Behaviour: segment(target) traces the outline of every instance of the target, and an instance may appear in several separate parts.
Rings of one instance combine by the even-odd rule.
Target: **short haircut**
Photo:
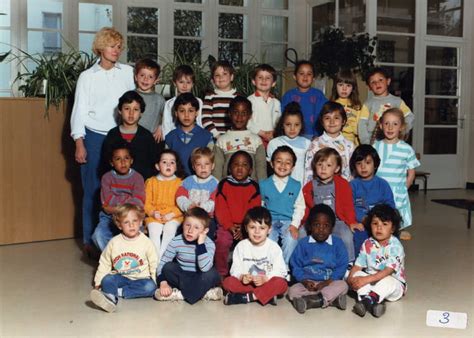
[[[198,99],[191,93],[182,93],[176,97],[175,101],[172,108],[173,112],[176,112],[179,106],[182,105],[191,104],[191,106],[195,108],[198,113],[200,107]]]
[[[333,101],[337,100],[339,96],[337,92],[337,85],[340,83],[348,84],[352,86],[352,90],[349,96],[350,103],[353,109],[357,110],[361,109],[362,104],[359,97],[359,93],[357,80],[356,76],[353,71],[349,70],[342,70],[337,73],[333,79],[333,83],[331,96],[330,100]]]
[[[137,102],[140,106],[140,110],[142,114],[145,110],[146,106],[145,102],[140,94],[139,94],[135,91],[126,91],[119,99],[118,106],[118,110],[121,111],[124,104],[129,104],[133,102],[133,101]]]
[[[314,174],[315,172],[316,174],[316,165],[321,161],[327,160],[330,156],[334,156],[336,160],[336,162],[339,167],[339,172],[342,168],[342,159],[339,153],[334,149],[329,147],[325,147],[316,152],[311,163],[311,168]]]
[[[175,157],[176,165],[176,171],[175,175],[178,177],[182,179],[186,177],[186,174],[182,164],[180,160],[180,158],[176,151],[175,151],[171,149],[163,149],[159,154],[157,158],[157,164],[161,161],[161,157],[165,154],[170,154],[174,156]]]
[[[274,82],[277,80],[277,73],[275,69],[275,68],[268,64],[260,64],[256,66],[252,73],[252,79],[255,79],[259,72],[265,71],[271,74]]]
[[[130,203],[124,203],[123,205],[119,205],[117,206],[113,215],[113,220],[117,227],[119,227],[121,222],[129,213],[130,212],[135,212],[142,221],[145,217],[145,214],[144,209],[140,206]]]
[[[329,114],[335,112],[339,112],[343,120],[343,127],[347,121],[347,115],[343,106],[339,103],[332,101],[327,101],[322,107],[319,115],[318,120],[320,128],[324,128],[322,123],[324,115]]]
[[[123,140],[113,143],[112,145],[108,154],[107,153],[107,157],[111,162],[113,159],[113,157],[116,151],[121,150],[127,150],[132,159],[134,158],[134,155],[131,149],[130,145],[127,141]]]
[[[392,222],[394,232],[393,234],[397,237],[399,237],[400,228],[402,221],[399,211],[386,204],[378,204],[371,209],[368,213],[366,218],[364,222],[365,227],[371,236],[373,235],[371,231],[371,224],[374,217],[380,218],[379,219],[384,222],[388,222],[386,221]]]
[[[232,154],[230,158],[228,163],[227,174],[231,176],[231,172],[230,171],[232,163],[235,161],[236,157],[241,155],[245,157],[247,157],[246,158],[250,165],[250,168],[253,168],[253,161],[251,155],[245,151],[241,150],[239,150]]]
[[[291,155],[293,162],[293,167],[295,166],[297,159],[296,155],[292,148],[288,146],[284,145],[276,148],[272,154],[271,158],[271,162],[273,162],[275,159],[277,154],[280,153],[288,153]]]
[[[134,72],[136,76],[140,70],[146,68],[144,69],[149,69],[155,72],[157,78],[159,77],[161,70],[161,66],[155,61],[151,59],[147,58],[140,60],[136,62]]]
[[[256,206],[248,210],[244,217],[241,230],[244,238],[248,238],[247,226],[252,222],[263,224],[264,223],[270,227],[272,226],[272,220],[271,213],[264,207],[260,206]]]
[[[370,78],[374,75],[378,73],[383,75],[385,78],[390,79],[391,77],[387,70],[385,68],[381,67],[375,67],[371,69],[370,69],[368,73],[366,75],[366,83],[368,86],[370,82]]]
[[[391,108],[384,111],[379,119],[379,124],[377,124],[376,137],[377,140],[381,140],[385,138],[385,136],[381,127],[381,125],[383,122],[384,117],[388,115],[389,114],[395,115],[400,119],[401,123],[401,127],[402,127],[398,136],[399,139],[403,139],[405,135],[406,122],[405,119],[404,114],[402,110],[398,108]]]
[[[376,173],[381,161],[379,156],[377,152],[371,145],[365,144],[361,144],[355,149],[350,159],[349,163],[351,172],[354,177],[358,176],[356,168],[356,163],[365,160],[369,156],[371,157],[374,163],[374,174]]]
[[[191,164],[194,165],[195,161],[196,161],[202,157],[207,157],[212,162],[210,163],[214,163],[214,157],[215,159],[214,153],[212,150],[207,147],[198,147],[194,149],[191,154],[190,159]]]
[[[185,212],[184,216],[185,218],[189,217],[193,217],[201,221],[205,229],[209,228],[210,222],[210,217],[208,213],[203,209],[199,207],[195,207],[190,209],[189,209]]]
[[[313,63],[307,60],[300,60],[296,62],[294,70],[294,75],[297,75],[299,68],[305,65],[307,65],[311,67],[312,71],[314,76],[316,76],[316,71],[315,67]]]
[[[285,119],[289,116],[297,116],[300,118],[301,124],[301,129],[299,135],[300,136],[304,134],[305,127],[304,122],[304,117],[300,106],[299,103],[293,101],[293,102],[288,103],[285,107],[282,114],[277,123],[275,129],[275,137],[281,136],[285,135],[284,131],[284,127]]]
[[[250,113],[252,116],[252,103],[245,97],[238,95],[237,95],[230,101],[229,106],[227,110],[227,112],[229,115],[231,111],[236,109],[236,106],[240,104],[244,105]]]
[[[325,204],[318,204],[313,206],[310,210],[308,217],[306,220],[305,225],[305,229],[308,236],[311,234],[312,230],[313,224],[315,221],[318,214],[324,214],[328,216],[330,223],[332,228],[334,228],[336,220],[336,216],[332,208]]]
[[[100,57],[102,51],[106,48],[114,45],[118,43],[123,44],[123,36],[116,30],[112,27],[104,27],[98,31],[95,36],[92,46],[92,50],[95,55]]]
[[[223,68],[225,71],[229,72],[230,75],[233,75],[235,71],[234,67],[231,64],[231,63],[225,60],[218,60],[220,61],[216,61],[211,67],[211,80],[213,79],[215,72],[219,67]]]
[[[195,75],[194,71],[191,66],[183,64],[178,66],[174,69],[172,77],[172,81],[175,82],[182,78],[183,77],[191,77],[192,82],[194,83],[195,81]]]

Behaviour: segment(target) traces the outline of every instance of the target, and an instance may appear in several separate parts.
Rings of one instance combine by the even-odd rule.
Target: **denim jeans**
[[[354,247],[353,233],[350,229],[343,221],[337,220],[335,225],[333,229],[333,233],[332,234],[338,237],[343,241],[346,248],[348,254],[349,262],[353,262],[355,260]]]
[[[294,239],[289,231],[289,228],[291,224],[291,220],[273,220],[271,230],[269,236],[270,239],[278,243],[279,238],[281,238],[281,243],[283,253],[283,257],[286,264],[288,266],[291,255],[296,247],[298,242],[298,238]]]
[[[104,251],[105,248],[110,240],[115,236],[121,232],[117,227],[113,221],[112,216],[102,211],[99,214],[99,222],[96,227],[92,236],[92,240],[96,246],[100,251]]]
[[[101,286],[102,292],[118,297],[118,289],[122,288],[122,297],[130,299],[131,298],[141,298],[152,297],[157,287],[155,282],[150,278],[133,280],[126,277],[120,274],[108,274],[103,278],[101,282]]]

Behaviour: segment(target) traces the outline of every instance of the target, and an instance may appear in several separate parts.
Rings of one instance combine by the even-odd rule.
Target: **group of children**
[[[135,65],[134,73],[136,88],[120,96],[117,106],[120,125],[107,132],[100,155],[101,163],[113,167],[102,176],[100,221],[91,237],[93,242],[102,252],[91,298],[96,305],[109,312],[115,311],[118,298],[153,297],[158,301],[185,300],[192,305],[201,299],[220,300],[224,292],[226,305],[253,302],[276,304],[277,296],[285,294],[298,312],[303,313],[308,309],[332,305],[344,311],[349,287],[358,294],[353,311],[362,317],[368,311],[378,318],[385,312],[384,300],[394,301],[402,297],[406,290],[403,247],[398,239],[399,230],[412,224],[407,188],[413,183],[415,167],[419,165],[413,150],[403,139],[413,124],[414,116],[401,99],[388,93],[390,79],[383,69],[377,68],[368,75],[367,83],[374,96],[363,105],[359,102],[356,78],[351,72],[341,71],[335,79],[331,101],[312,86],[315,75],[314,65],[307,61],[298,61],[294,74],[296,87],[283,95],[281,104],[271,93],[276,81],[276,71],[268,64],[257,65],[252,76],[256,91],[248,99],[238,94],[232,85],[234,69],[227,61],[217,61],[211,68],[211,81],[215,89],[201,100],[191,93],[194,80],[192,68],[186,65],[177,67],[172,77],[178,95],[167,102],[153,90],[159,79],[160,66],[151,60],[142,60]],[[100,61],[108,56],[109,49],[99,49]],[[229,267],[229,255],[233,247],[232,263]]]

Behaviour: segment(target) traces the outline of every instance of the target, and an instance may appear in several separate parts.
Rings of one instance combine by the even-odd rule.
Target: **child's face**
[[[294,76],[297,86],[300,90],[306,91],[311,87],[314,80],[314,78],[315,74],[314,74],[311,66],[306,64],[302,64],[299,68]]]
[[[327,215],[323,213],[319,213],[311,223],[311,234],[312,238],[318,242],[322,242],[326,241],[332,232],[332,225],[330,219]]]
[[[136,101],[132,101],[131,103],[124,103],[119,113],[121,116],[122,121],[122,125],[126,126],[127,127],[132,127],[137,126],[142,113],[140,104]]]
[[[264,244],[270,231],[271,227],[264,222],[260,223],[258,222],[250,221],[246,226],[246,230],[248,234],[249,239],[252,244],[256,246],[260,246]]]
[[[272,166],[274,170],[275,175],[280,178],[283,178],[285,177],[290,176],[295,164],[293,161],[293,158],[290,153],[279,151],[275,156],[273,161],[272,162]]]
[[[235,77],[229,73],[231,72],[229,72],[222,67],[217,67],[217,68],[214,73],[213,76],[212,80],[216,88],[223,91],[230,91],[232,88],[232,82],[234,78]]]
[[[183,76],[176,81],[174,83],[177,90],[178,94],[187,93],[191,92],[193,85],[192,77],[190,76]]]
[[[232,128],[234,130],[246,130],[247,128],[247,124],[251,117],[252,112],[247,109],[247,105],[243,104],[237,104],[229,112]]]
[[[316,163],[316,174],[319,179],[322,183],[326,183],[330,182],[333,178],[335,174],[339,172],[340,168],[337,164],[337,162],[334,156],[330,156],[326,159],[320,161]]]
[[[133,163],[133,160],[128,150],[126,149],[118,149],[114,151],[111,162],[110,163],[116,172],[120,175],[127,175]]]
[[[325,131],[329,136],[334,138],[340,135],[344,125],[344,121],[339,111],[333,111],[322,116],[322,125]]]
[[[372,237],[378,241],[379,243],[384,244],[386,243],[394,232],[393,222],[389,221],[383,221],[379,218],[375,216],[374,216],[370,225],[371,227]]]
[[[156,168],[162,176],[167,177],[172,177],[175,173],[177,169],[176,159],[174,155],[172,154],[166,153],[161,155],[161,157],[159,161],[155,166]]]
[[[369,87],[373,94],[377,96],[384,96],[388,95],[388,88],[390,84],[391,80],[390,78],[386,78],[383,74],[379,73],[374,73],[369,79]]]
[[[285,119],[284,123],[283,124],[284,134],[288,137],[292,139],[296,138],[300,134],[302,127],[302,122],[299,116],[295,115],[288,115]]]
[[[371,155],[364,157],[366,158],[361,161],[355,163],[355,165],[358,178],[359,176],[361,179],[368,180],[372,178],[373,178],[375,170],[374,161]]]
[[[276,84],[276,83],[271,73],[267,71],[259,71],[255,76],[255,77],[252,81],[253,84],[259,92],[265,93],[269,93],[271,90]]]
[[[197,109],[190,104],[192,103],[188,103],[183,105],[183,104],[178,106],[176,112],[176,116],[181,126],[184,131],[190,131],[194,128],[196,120],[197,114]]]
[[[236,180],[240,182],[244,181],[251,175],[252,169],[250,164],[246,156],[240,154],[233,158],[232,164],[231,162],[230,164],[230,172],[232,177]]]
[[[135,80],[137,84],[138,89],[142,92],[149,93],[147,92],[151,92],[154,90],[154,86],[157,84],[159,79],[157,75],[155,70],[150,69],[146,68],[141,68],[135,76]]]
[[[143,221],[135,211],[130,211],[124,218],[120,220],[118,228],[122,231],[123,235],[130,239],[135,238],[139,235],[140,231],[140,227]]]
[[[338,82],[336,86],[337,93],[339,98],[347,98],[351,95],[353,88],[354,87],[350,84],[342,82]]]
[[[105,62],[115,64],[118,60],[120,57],[122,49],[122,45],[121,41],[116,41],[111,45],[106,47],[100,51],[100,53],[101,63],[105,61]]]
[[[385,141],[388,143],[396,143],[403,128],[402,122],[398,116],[394,114],[389,113],[385,113],[379,122],[385,137]]]
[[[202,156],[198,158],[197,158],[192,165],[197,177],[204,179],[208,178],[210,176],[215,165],[214,164],[208,156]]]
[[[183,223],[183,237],[187,240],[185,241],[191,242],[197,240],[199,236],[200,235],[204,233],[207,234],[209,230],[208,228],[205,228],[203,223],[200,219],[193,217],[188,217],[190,216],[186,217]]]

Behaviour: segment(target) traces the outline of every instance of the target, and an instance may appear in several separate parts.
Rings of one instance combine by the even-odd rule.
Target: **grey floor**
[[[183,303],[162,303],[147,299],[121,301],[117,313],[109,314],[95,309],[88,299],[95,265],[91,262],[82,260],[81,252],[75,240],[65,240],[0,247],[0,336],[149,336],[214,336],[225,337],[252,336],[256,337],[279,336],[334,336],[413,337],[417,336],[434,337],[474,337],[472,318],[474,313],[473,280],[474,271],[473,248],[474,229],[466,230],[467,211],[433,203],[431,198],[474,198],[474,191],[456,190],[444,190],[413,194],[412,199],[414,215],[413,240],[404,243],[407,257],[408,294],[400,301],[388,304],[386,314],[377,320],[369,315],[361,319],[350,311],[355,300],[349,299],[348,310],[341,311],[334,308],[310,310],[303,315],[298,314],[285,299],[279,300],[278,306],[261,306],[257,304],[230,306],[225,306],[220,302],[199,302],[193,306]],[[426,313],[428,309],[464,312],[468,314],[468,328],[464,330],[426,327]]]

